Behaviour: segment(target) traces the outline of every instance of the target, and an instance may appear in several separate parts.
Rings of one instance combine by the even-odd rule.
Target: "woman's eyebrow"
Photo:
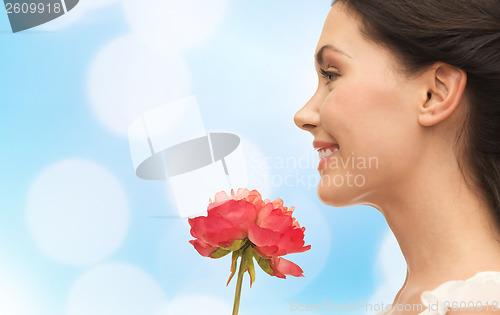
[[[349,58],[351,58],[349,55],[342,50],[332,45],[324,45],[318,52],[315,57],[315,59],[318,65],[321,65],[323,62],[323,55],[325,50],[328,49],[341,54]]]

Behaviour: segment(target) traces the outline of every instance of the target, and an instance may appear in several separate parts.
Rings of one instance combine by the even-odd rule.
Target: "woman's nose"
[[[294,119],[295,124],[300,128],[306,131],[312,132],[320,123],[319,112],[316,103],[315,97],[314,96],[295,114]]]

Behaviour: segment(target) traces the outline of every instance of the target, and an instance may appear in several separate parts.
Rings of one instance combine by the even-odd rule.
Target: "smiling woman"
[[[340,207],[364,204],[375,207],[383,214],[396,237],[407,262],[407,275],[404,285],[394,299],[392,313],[416,314],[421,313],[444,314],[448,311],[465,311],[487,313],[500,310],[500,92],[500,6],[497,0],[417,0],[339,0],[333,4],[325,23],[316,51],[316,68],[319,78],[318,89],[307,104],[295,114],[295,122],[299,128],[310,132],[315,138],[313,145],[320,155],[318,197],[327,205]],[[360,157],[375,158],[377,167],[358,168],[354,164],[337,162]],[[338,185],[337,178],[363,177],[363,185]]]

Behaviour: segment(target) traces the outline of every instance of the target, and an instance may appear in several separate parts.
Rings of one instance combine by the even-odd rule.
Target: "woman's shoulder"
[[[432,291],[424,291],[421,296],[421,301],[424,307],[424,311],[420,314],[431,315],[444,315],[448,311],[465,311],[469,310],[484,311],[500,311],[500,271],[483,271],[477,273],[469,279],[448,281],[442,284]]]

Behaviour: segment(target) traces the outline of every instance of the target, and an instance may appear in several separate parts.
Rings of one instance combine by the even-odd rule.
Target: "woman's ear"
[[[418,118],[419,124],[426,127],[435,125],[446,119],[454,112],[461,100],[464,93],[467,81],[467,75],[465,71],[450,65],[443,63],[436,63],[428,70],[424,74],[427,89],[426,94],[425,101],[418,106],[419,114]]]

